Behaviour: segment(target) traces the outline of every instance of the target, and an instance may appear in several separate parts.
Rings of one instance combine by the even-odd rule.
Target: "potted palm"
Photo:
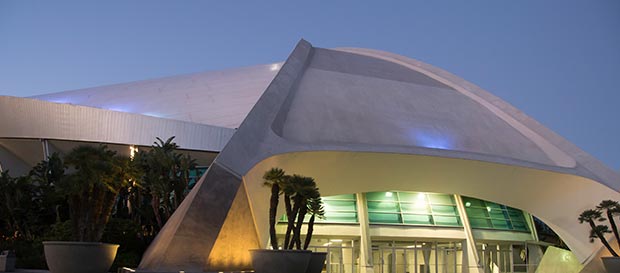
[[[258,273],[292,273],[307,272],[309,263],[313,260],[311,252],[307,250],[312,234],[310,226],[314,226],[314,218],[324,216],[320,194],[313,178],[297,175],[287,176],[283,170],[276,168],[272,168],[263,175],[264,184],[271,188],[269,216],[269,230],[272,250],[251,250],[253,268]],[[287,218],[287,229],[284,240],[283,245],[279,247],[275,229],[279,196],[283,194]],[[303,249],[301,242],[301,232],[305,217],[309,212],[311,216],[311,221]],[[319,269],[320,273],[325,256],[324,254]]]
[[[107,272],[115,257],[118,245],[100,243],[104,229],[112,212],[114,204],[120,190],[128,184],[133,175],[132,163],[128,158],[116,155],[116,152],[109,150],[106,145],[94,146],[84,146],[77,147],[67,154],[64,159],[64,165],[67,170],[66,174],[59,182],[57,188],[67,199],[69,205],[70,219],[73,241],[69,242],[61,241],[50,241],[44,242],[44,250],[47,264],[52,273],[78,273],[82,272],[101,273]]]
[[[620,205],[617,201],[609,200],[604,200],[594,209],[588,209],[581,213],[578,219],[580,223],[586,223],[591,227],[590,236],[590,241],[593,242],[596,238],[603,244],[613,257],[602,257],[602,260],[607,272],[620,272],[620,258],[616,251],[611,246],[605,237],[606,233],[613,233],[616,239],[616,242],[620,248],[620,238],[617,226],[613,217],[620,213]],[[612,230],[610,231],[608,226],[604,224],[596,223],[605,221],[606,219],[609,223]],[[607,218],[602,215],[604,211]]]

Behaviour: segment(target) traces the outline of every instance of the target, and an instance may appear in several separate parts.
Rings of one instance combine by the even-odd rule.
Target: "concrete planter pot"
[[[620,257],[601,257],[602,261],[605,268],[608,273],[615,273],[620,272]]]
[[[275,250],[257,249],[255,250],[250,250],[252,260],[252,264],[256,273],[301,273],[306,272],[311,259],[311,251],[301,250]]]
[[[305,272],[308,273],[321,273],[322,270],[325,264],[325,262],[327,254],[326,252],[312,252],[311,255],[311,259],[307,268]]]
[[[102,243],[87,242],[47,241],[43,243],[46,262],[51,273],[107,273],[115,258],[119,245]]]

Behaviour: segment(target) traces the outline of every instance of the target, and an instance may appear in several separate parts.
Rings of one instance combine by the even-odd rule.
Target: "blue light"
[[[123,108],[113,107],[108,107],[110,108],[105,108],[112,111],[123,112],[130,112],[128,111],[127,110]]]
[[[148,113],[142,113],[142,115],[150,116],[152,117],[163,118],[164,116],[160,114],[151,112],[146,112]]]
[[[51,99],[43,99],[50,102],[64,104],[68,104],[72,102],[70,101],[66,98],[55,98]]]
[[[453,141],[452,139],[444,135],[437,132],[432,132],[413,129],[410,135],[412,135],[415,141],[415,145],[424,147],[428,148],[441,149],[450,149],[454,148]]]

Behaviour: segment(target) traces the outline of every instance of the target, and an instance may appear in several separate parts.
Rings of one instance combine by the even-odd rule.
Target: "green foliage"
[[[189,181],[189,174],[196,166],[196,161],[188,155],[184,155],[176,151],[179,147],[174,141],[174,136],[164,141],[158,137],[149,151],[140,151],[136,157],[135,160],[140,167],[142,175],[140,186],[143,191],[136,193],[142,198],[149,198],[150,209],[154,218],[155,224],[154,228],[157,230],[161,229],[167,220],[180,204],[183,200],[188,191]]]
[[[116,198],[122,189],[129,185],[134,173],[130,159],[122,156],[117,156],[115,152],[108,149],[106,145],[93,146],[83,145],[75,148],[65,156],[64,165],[68,172],[59,182],[58,189],[68,200],[74,240],[79,241],[90,241],[95,242],[100,240],[109,217],[112,213]]]
[[[177,151],[179,147],[171,137],[165,141],[158,139],[150,149],[141,150],[133,160],[118,155],[104,145],[92,146],[79,146],[63,157],[56,153],[34,166],[27,175],[15,177],[11,176],[8,171],[0,172],[0,249],[12,249],[16,251],[18,268],[46,269],[41,241],[66,241],[73,240],[100,241],[121,244],[113,267],[121,266],[136,267],[143,253],[152,239],[189,192],[190,171],[196,168],[196,160]]]
[[[142,235],[142,229],[139,224],[131,220],[127,219],[111,218],[107,225],[102,238],[102,242],[116,244],[120,244],[112,269],[114,272],[119,267],[125,267],[136,268],[140,261],[142,254],[148,246],[148,242],[145,241]]]

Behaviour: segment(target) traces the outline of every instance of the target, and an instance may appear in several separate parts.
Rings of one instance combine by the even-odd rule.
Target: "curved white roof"
[[[269,189],[264,187],[262,173],[272,167],[281,167],[288,172],[304,174],[315,178],[322,194],[331,195],[359,192],[395,190],[456,193],[501,203],[528,211],[543,220],[555,230],[582,262],[592,260],[599,247],[590,243],[587,237],[589,226],[577,224],[576,218],[583,209],[595,206],[600,200],[620,198],[620,176],[589,155],[502,100],[474,85],[445,71],[406,57],[380,51],[364,49],[322,49],[301,41],[216,159],[209,170],[175,213],[144,255],[139,268],[148,271],[172,271],[182,268],[201,271],[244,270],[249,264],[248,249],[267,245],[268,223],[267,218]],[[198,258],[186,256],[188,252],[201,253]],[[217,209],[219,214],[203,214]]]
[[[53,102],[80,105],[157,117],[229,128],[237,128],[279,70],[281,63],[274,63],[233,69],[176,76],[89,88],[35,96],[32,98]]]

